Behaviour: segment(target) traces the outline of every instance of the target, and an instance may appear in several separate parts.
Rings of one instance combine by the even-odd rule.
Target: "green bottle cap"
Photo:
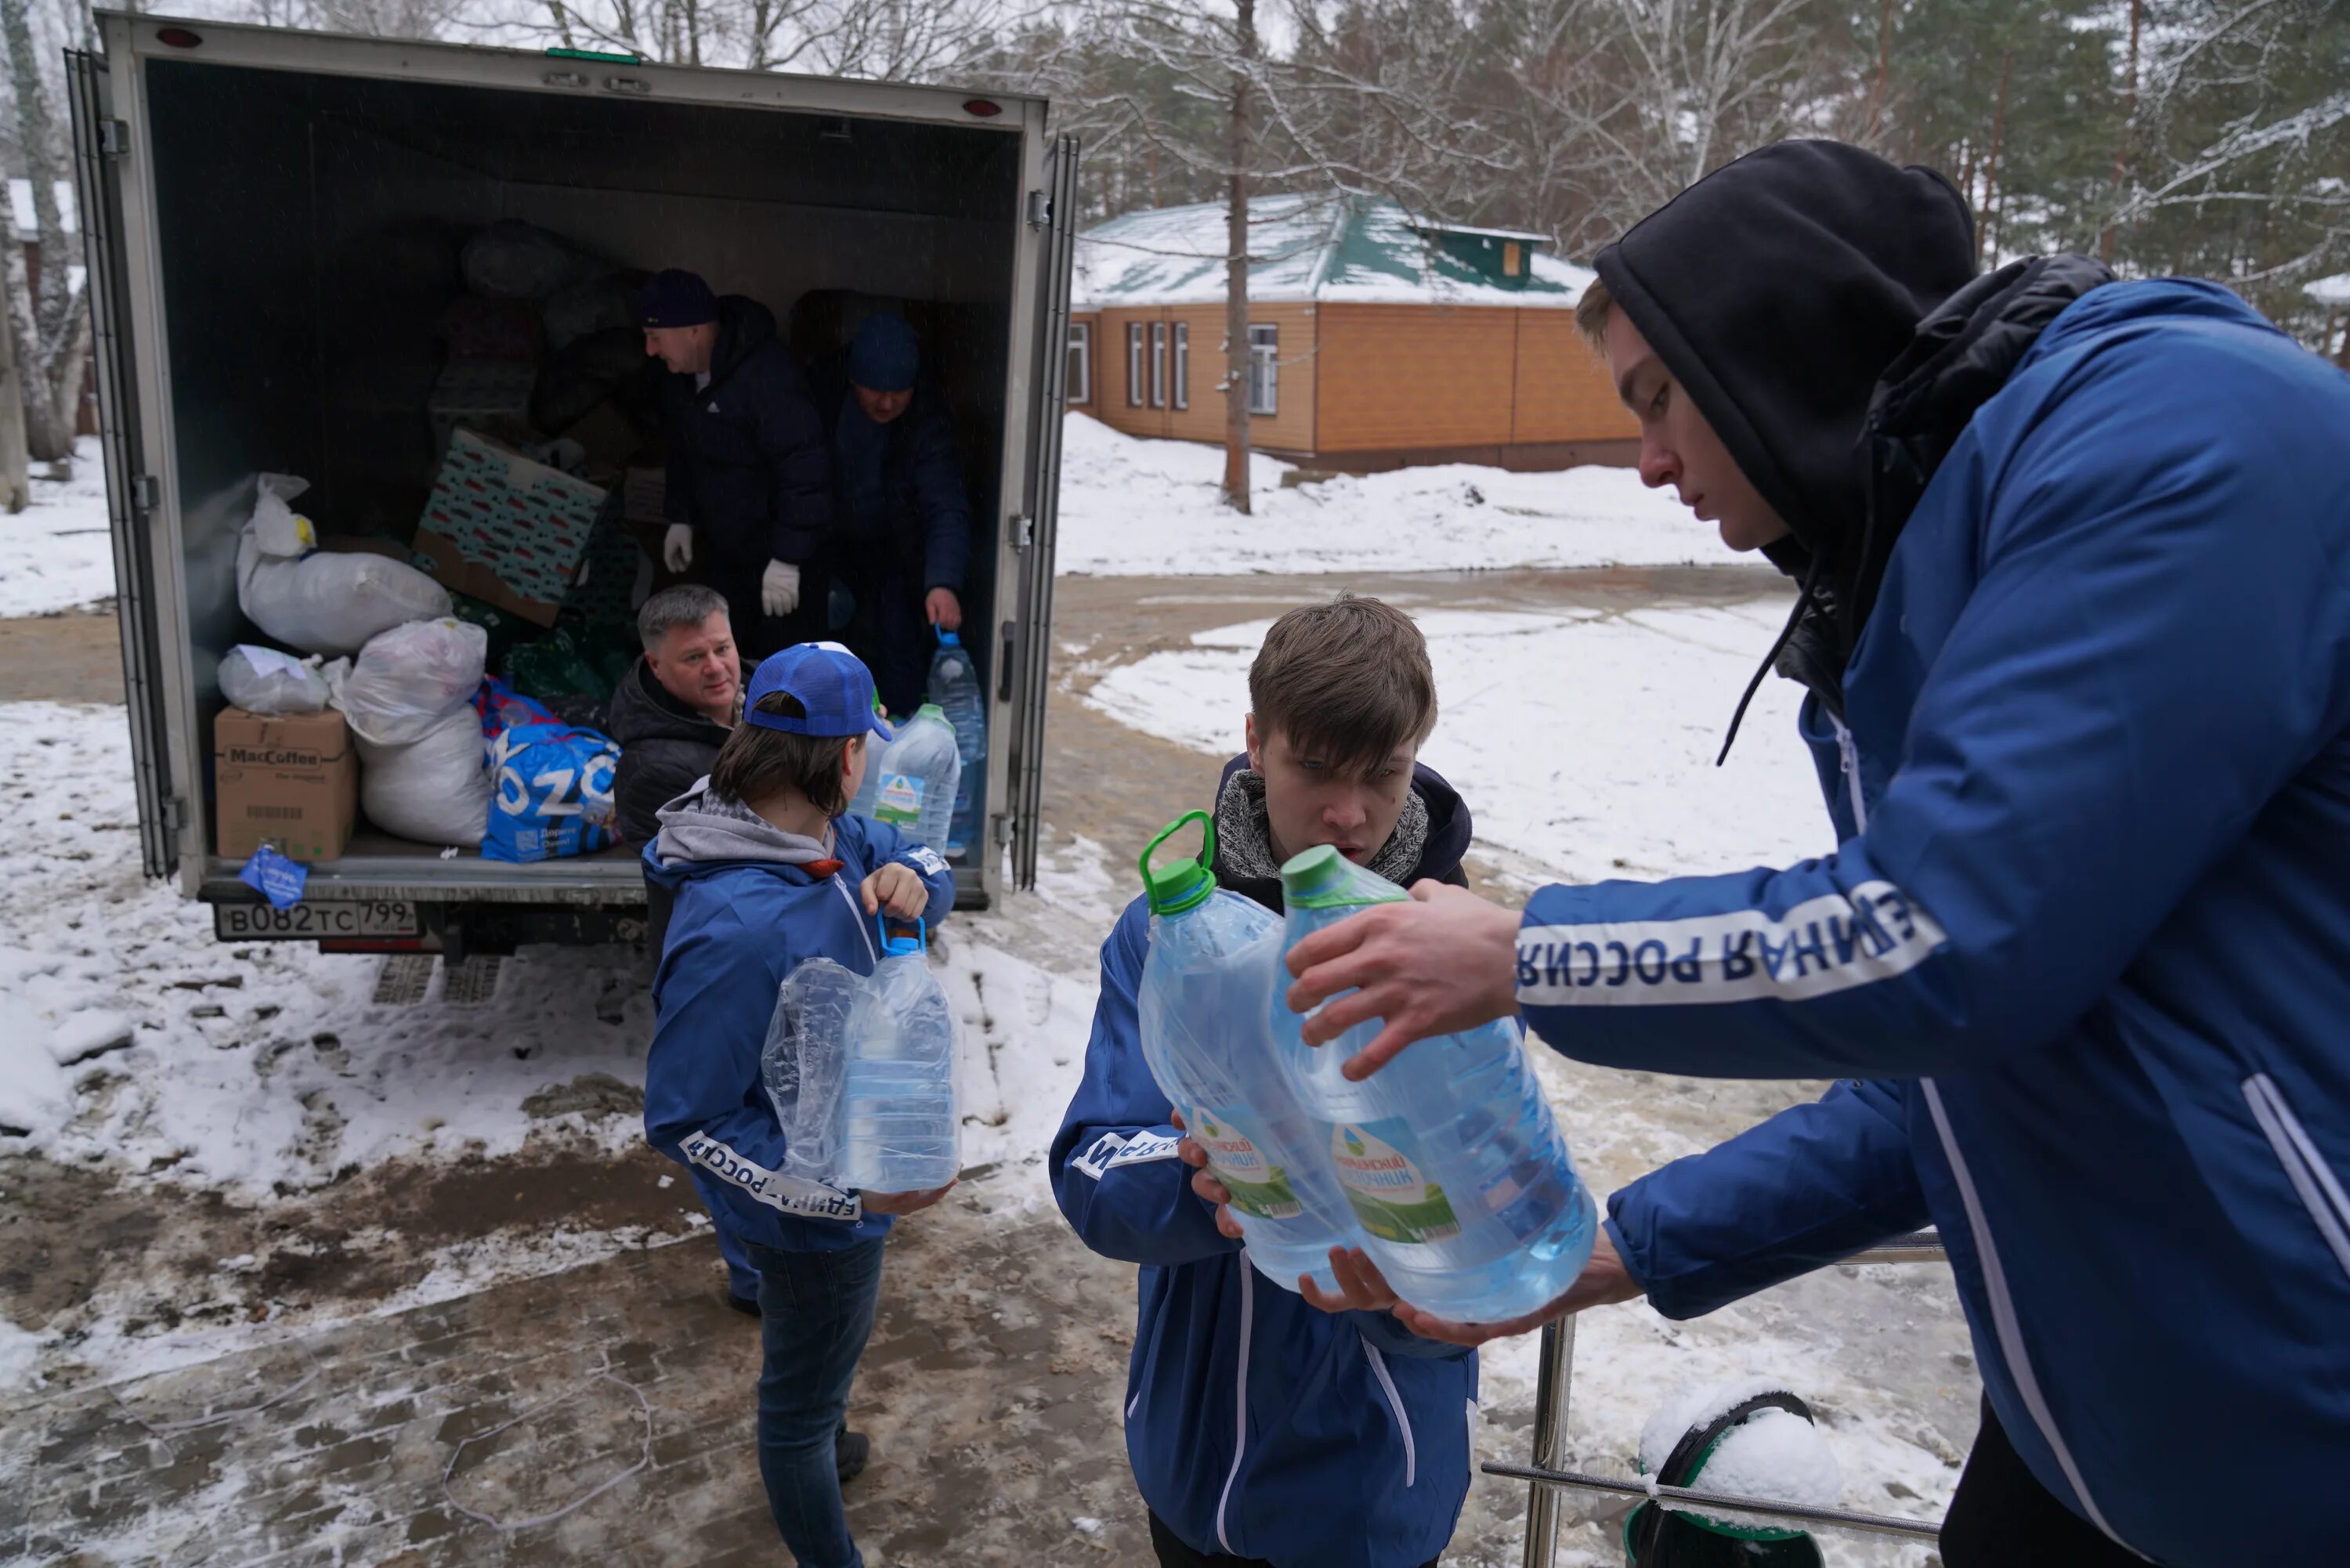
[[[917,721],[924,719],[932,720],[945,726],[951,732],[955,726],[946,716],[941,707],[935,703],[924,702],[917,710],[914,717]]]
[[[1392,884],[1347,860],[1334,846],[1324,845],[1290,858],[1281,868],[1285,902],[1291,907],[1311,909],[1354,907],[1403,900],[1409,896]]]
[[[1139,869],[1149,908],[1156,916],[1170,916],[1186,912],[1207,901],[1219,887],[1210,868],[1214,857],[1214,831],[1212,818],[1206,813],[1193,810],[1169,825],[1149,842],[1139,859]],[[1202,848],[1198,856],[1153,867],[1152,857],[1169,838],[1195,821],[1202,831]]]

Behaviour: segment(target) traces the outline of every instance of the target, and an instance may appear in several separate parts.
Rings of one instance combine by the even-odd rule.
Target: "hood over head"
[[[1837,558],[1857,540],[1866,509],[1866,474],[1858,449],[1876,383],[1908,346],[1921,320],[1975,275],[1972,223],[1965,202],[1944,176],[1923,167],[1902,169],[1859,149],[1827,141],[1787,141],[1762,149],[1706,176],[1598,254],[1593,264],[1609,292],[1719,434],[1731,457],[1812,556],[1827,557],[1831,582]]]
[[[698,866],[748,863],[802,867],[834,857],[834,844],[785,832],[742,805],[719,801],[710,793],[708,778],[703,778],[683,795],[663,806],[657,815],[660,828],[649,858],[648,874],[673,885]]]

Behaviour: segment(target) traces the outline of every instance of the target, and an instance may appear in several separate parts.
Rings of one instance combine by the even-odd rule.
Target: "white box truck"
[[[689,267],[819,334],[847,300],[898,303],[926,327],[926,357],[953,409],[975,524],[963,624],[989,694],[990,745],[976,820],[985,828],[956,873],[967,907],[1033,884],[1036,857],[1076,148],[1047,138],[1044,100],[936,88],[656,65],[622,56],[496,49],[101,12],[99,51],[68,56],[144,867],[212,906],[222,940],[312,940],[343,950],[495,955],[524,942],[626,940],[640,932],[645,897],[635,846],[521,866],[442,852],[361,826],[342,857],[311,866],[306,897],[286,911],[263,904],[215,849],[213,770],[218,660],[239,641],[263,641],[238,608],[234,558],[263,472],[301,473],[315,484],[301,504],[330,538],[340,528],[400,538],[421,514],[434,461],[425,403],[443,350],[435,335],[452,292],[445,247],[494,222],[521,219],[628,268]]]

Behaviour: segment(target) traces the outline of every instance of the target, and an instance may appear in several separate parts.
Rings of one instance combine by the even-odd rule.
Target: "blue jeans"
[[[723,1209],[712,1206],[710,1210],[718,1249],[726,1265],[730,1295],[739,1298],[757,1298],[760,1293],[759,1274],[748,1257],[746,1244],[738,1239],[731,1228],[731,1221]]]
[[[801,1568],[864,1568],[847,1528],[836,1469],[836,1437],[844,1428],[850,1386],[874,1322],[886,1240],[879,1238],[844,1250],[784,1252],[750,1243],[745,1249],[758,1272],[764,1358],[759,1386],[757,1440],[761,1470],[778,1532]]]

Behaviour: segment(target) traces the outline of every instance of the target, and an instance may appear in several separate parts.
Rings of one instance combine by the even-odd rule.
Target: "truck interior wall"
[[[787,331],[796,301],[830,291],[899,302],[926,334],[926,360],[952,406],[977,531],[964,610],[973,628],[993,623],[993,530],[1005,514],[1000,472],[1014,256],[1020,219],[1020,138],[997,131],[596,97],[590,99],[157,61],[147,66],[188,606],[206,755],[217,698],[210,674],[227,647],[255,635],[234,607],[234,544],[259,472],[301,472],[317,484],[305,504],[327,534],[412,535],[437,455],[423,406],[442,363],[442,314],[463,288],[456,260],[464,239],[489,222],[520,218],[627,269],[684,265],[768,306]],[[984,678],[995,650],[972,639]],[[805,358],[837,345],[798,343]]]

